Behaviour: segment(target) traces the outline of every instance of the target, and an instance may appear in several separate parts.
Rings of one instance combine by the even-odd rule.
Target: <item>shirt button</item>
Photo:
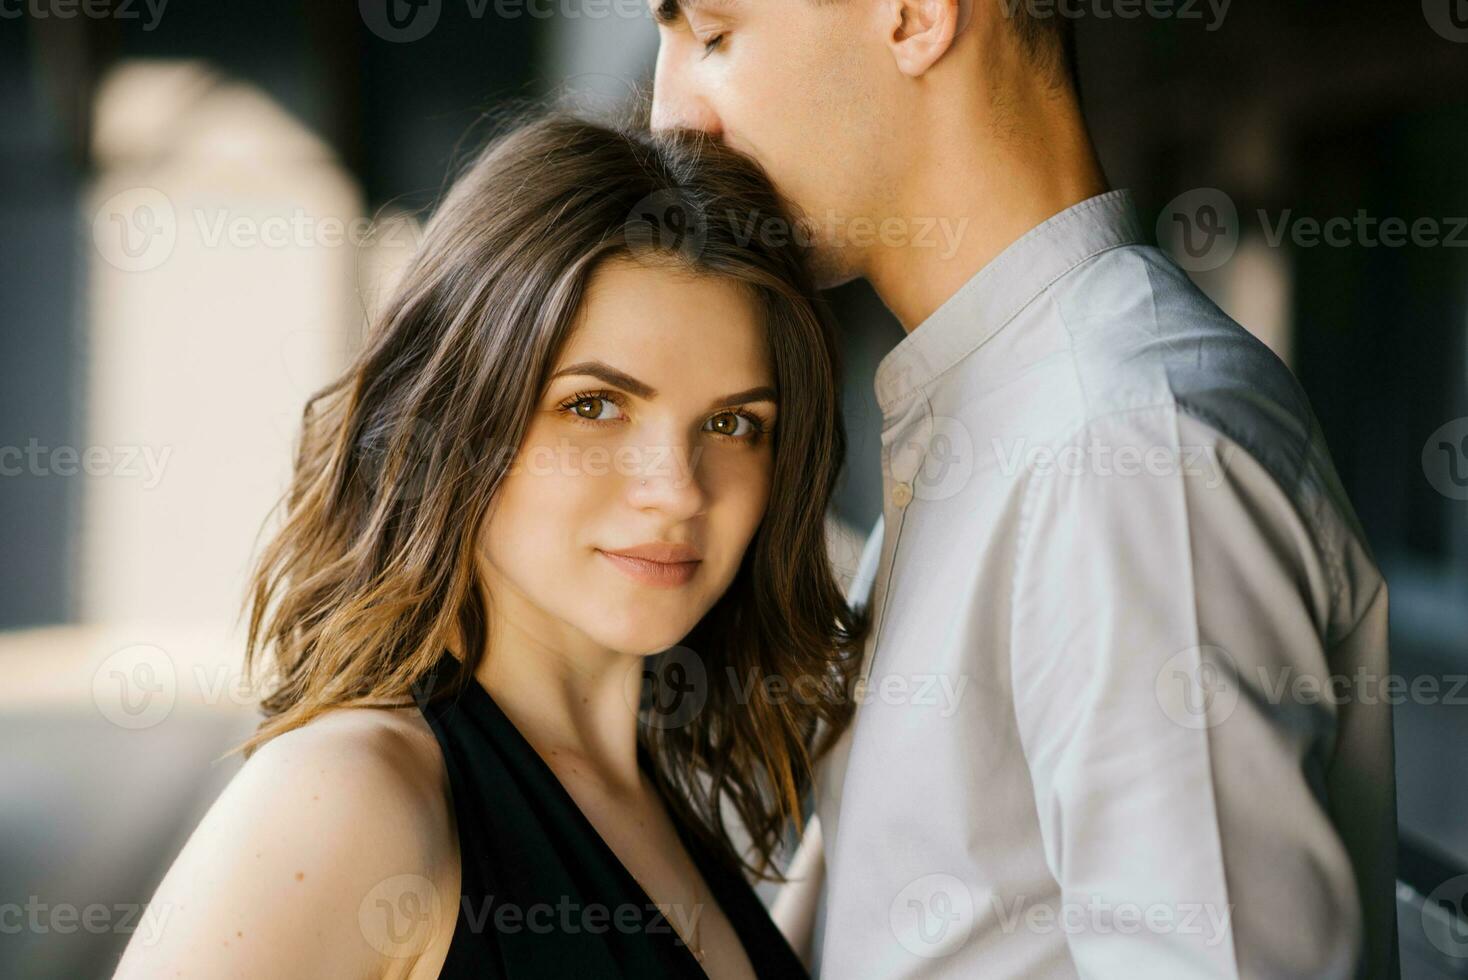
[[[905,481],[894,486],[891,495],[892,503],[900,509],[904,508],[910,504],[913,498],[913,490],[911,485]]]

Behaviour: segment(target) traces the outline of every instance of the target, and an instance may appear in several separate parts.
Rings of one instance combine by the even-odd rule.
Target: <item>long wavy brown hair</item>
[[[657,134],[553,111],[518,123],[492,140],[464,167],[424,230],[421,246],[348,370],[306,402],[291,484],[277,507],[284,517],[259,559],[247,596],[246,678],[263,696],[264,721],[237,750],[245,753],[333,708],[408,705],[451,642],[463,648],[452,691],[470,682],[486,647],[489,610],[474,558],[482,527],[596,269],[609,258],[636,254],[744,284],[762,316],[781,406],[768,508],[730,588],[679,646],[700,660],[708,690],[701,710],[675,724],[643,722],[638,734],[655,762],[655,778],[680,815],[732,865],[778,880],[774,860],[787,828],[799,823],[813,764],[850,720],[850,684],[866,620],[847,608],[829,562],[823,521],[845,451],[837,394],[834,331],[815,294],[782,201],[755,163],[696,133]],[[725,804],[740,818],[748,850],[725,822]],[[767,697],[769,690],[796,691],[800,696]]]

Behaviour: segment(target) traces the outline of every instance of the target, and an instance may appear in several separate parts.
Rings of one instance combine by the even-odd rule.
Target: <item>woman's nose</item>
[[[706,495],[698,477],[697,465],[701,447],[685,443],[640,446],[635,455],[635,465],[630,467],[625,478],[630,502],[639,509],[652,509],[662,511],[675,520],[687,520],[702,512],[706,504]]]

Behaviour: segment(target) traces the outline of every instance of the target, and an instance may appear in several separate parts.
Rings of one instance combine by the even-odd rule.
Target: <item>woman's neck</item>
[[[606,650],[571,628],[543,624],[544,615],[509,597],[499,596],[495,602],[490,635],[475,676],[538,753],[553,767],[587,768],[612,791],[639,792],[642,785],[637,753],[637,715],[644,658]]]

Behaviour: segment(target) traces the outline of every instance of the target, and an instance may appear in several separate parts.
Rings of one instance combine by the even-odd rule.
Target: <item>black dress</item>
[[[444,757],[459,834],[462,880],[455,930],[440,977],[479,980],[537,978],[592,980],[599,978],[702,978],[706,975],[696,957],[578,807],[567,790],[480,683],[472,679],[456,698],[447,687],[459,664],[448,652],[415,692],[416,700],[438,741]],[[723,866],[670,810],[679,836],[741,942],[758,978],[808,978],[805,970],[742,875]],[[639,747],[639,762],[650,772],[650,757]]]

